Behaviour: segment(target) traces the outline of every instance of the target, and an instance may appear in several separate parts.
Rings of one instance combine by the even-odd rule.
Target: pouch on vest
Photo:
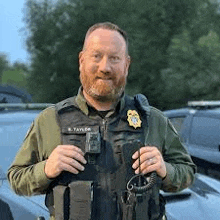
[[[90,220],[91,218],[92,211],[93,193],[93,182],[91,181],[74,181],[69,184],[70,192],[70,220]]]
[[[59,185],[53,188],[54,199],[55,215],[55,219],[58,220],[90,220],[91,218],[92,213],[93,191],[93,182],[91,181],[73,181],[67,186],[65,186]]]

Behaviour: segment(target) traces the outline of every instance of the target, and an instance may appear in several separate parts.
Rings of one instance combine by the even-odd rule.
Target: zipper
[[[103,218],[104,218],[108,217],[106,215],[110,214],[108,208],[109,210],[108,203],[109,202],[105,202],[110,198],[108,198],[109,194],[109,182],[110,184],[109,178],[109,174],[107,171],[104,176],[105,176],[102,180],[104,184],[103,185],[103,186],[105,193],[106,191],[104,200],[105,205],[104,209],[105,209],[104,213],[102,214],[104,214]],[[108,120],[105,118],[103,119],[102,120],[102,130],[101,128],[102,135],[101,135],[102,137],[103,145],[105,152],[104,151],[105,157],[104,155],[105,164],[105,168],[107,168],[107,159],[108,159],[107,157],[111,155],[107,155],[107,148],[106,150],[107,146],[106,144],[107,136],[107,124]]]
[[[107,130],[107,119],[104,118],[102,121],[102,128],[103,136],[103,140],[107,139],[106,138]]]

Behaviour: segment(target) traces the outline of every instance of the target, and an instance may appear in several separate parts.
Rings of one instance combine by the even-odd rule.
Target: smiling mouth
[[[101,80],[106,81],[112,80],[112,78],[105,78],[97,77],[97,80]]]

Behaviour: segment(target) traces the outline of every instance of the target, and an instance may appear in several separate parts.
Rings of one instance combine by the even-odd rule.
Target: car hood
[[[168,220],[184,220],[188,219],[199,220],[208,220],[206,219],[213,220],[220,219],[220,210],[219,206],[220,202],[220,183],[219,181],[203,175],[197,174],[196,179],[194,183],[190,188],[186,189],[179,193],[162,193],[166,200],[167,201],[166,208]]]
[[[44,219],[49,219],[49,212],[45,205],[44,206],[45,197],[44,195],[28,197],[26,196],[19,196],[14,193],[11,189],[7,180],[6,179],[2,180],[1,178],[0,193],[0,195],[1,199],[9,205],[15,220],[21,219],[34,220],[38,217],[40,216],[44,216],[46,218]]]

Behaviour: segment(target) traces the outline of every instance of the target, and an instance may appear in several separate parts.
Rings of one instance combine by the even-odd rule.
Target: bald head
[[[118,32],[123,39],[125,43],[126,47],[126,52],[128,56],[128,40],[127,33],[119,27],[116,25],[112,23],[108,22],[103,22],[105,23],[99,23],[95,24],[89,28],[86,34],[83,47],[83,50],[85,50],[87,44],[87,40],[88,38],[95,30],[100,29],[105,29]]]

